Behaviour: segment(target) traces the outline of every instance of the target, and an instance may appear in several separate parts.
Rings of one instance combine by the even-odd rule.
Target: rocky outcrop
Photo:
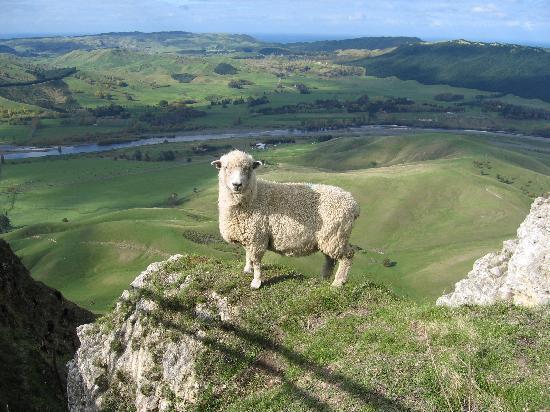
[[[4,240],[0,240],[0,410],[19,411],[66,411],[66,373],[65,364],[74,354],[78,346],[76,331],[77,326],[94,320],[95,316],[90,312],[66,300],[60,292],[32,279],[28,271]]]
[[[212,291],[205,301],[192,304],[193,316],[188,317],[189,308],[177,297],[184,297],[194,276],[178,269],[182,264],[182,255],[176,255],[164,262],[153,263],[132,282],[130,289],[124,291],[112,312],[97,323],[82,326],[77,329],[81,345],[74,359],[69,362],[68,399],[69,411],[95,411],[116,408],[126,405],[139,411],[152,411],[183,410],[195,402],[200,383],[196,375],[196,361],[203,348],[202,339],[205,335],[196,324],[210,319],[227,320],[231,317],[228,301]],[[180,304],[181,312],[177,311]]]
[[[490,253],[477,260],[467,277],[456,284],[454,292],[440,297],[437,301],[438,305],[458,306],[468,304],[488,305],[500,301],[505,301],[524,306],[532,306],[550,303],[550,198],[539,197],[533,202],[530,212],[517,231],[517,239],[504,241],[502,250],[498,253]]]

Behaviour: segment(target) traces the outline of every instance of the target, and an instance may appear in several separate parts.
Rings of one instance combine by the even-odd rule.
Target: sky
[[[42,34],[86,34],[117,31],[156,31],[179,30],[195,32],[220,32],[254,34],[306,34],[313,38],[337,38],[367,36],[417,36],[427,40],[459,39],[511,42],[526,44],[550,44],[550,0],[500,0],[492,2],[475,0],[244,0],[0,0],[0,35]]]

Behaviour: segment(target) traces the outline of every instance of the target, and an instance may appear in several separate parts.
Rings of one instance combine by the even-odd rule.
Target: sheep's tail
[[[358,204],[356,202],[354,207],[353,214],[354,220],[356,220],[360,215],[360,208]]]

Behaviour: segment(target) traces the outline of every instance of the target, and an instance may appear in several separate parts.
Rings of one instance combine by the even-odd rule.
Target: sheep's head
[[[237,195],[246,193],[255,181],[255,174],[254,170],[262,164],[260,161],[256,161],[247,153],[238,150],[234,150],[224,155],[219,159],[210,163],[220,170],[219,171],[220,184],[222,182],[230,192]]]

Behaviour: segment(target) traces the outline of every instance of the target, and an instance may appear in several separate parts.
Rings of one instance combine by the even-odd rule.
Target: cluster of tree
[[[129,118],[130,114],[124,106],[112,104],[105,106],[100,106],[93,108],[89,108],[87,109],[93,116],[98,117],[110,117]]]
[[[155,108],[149,108],[138,116],[138,120],[146,123],[152,126],[166,129],[167,128],[172,128],[177,127],[191,119],[204,116],[206,112],[187,107],[184,105],[167,105],[167,106]]]
[[[233,66],[231,64],[225,63],[220,63],[214,68],[214,72],[217,74],[222,75],[232,75],[237,73],[237,69]]]
[[[5,233],[9,232],[12,228],[11,222],[8,216],[4,213],[0,213],[0,233]]]
[[[249,96],[247,99],[247,103],[249,107],[252,107],[269,103],[270,102],[267,96],[263,95],[263,96],[256,98],[251,97],[253,96]]]
[[[402,112],[411,111],[405,107],[415,104],[413,103],[415,102],[407,98],[390,98],[386,100],[380,100],[370,101],[367,96],[363,96],[355,101],[345,102],[346,109],[349,113],[366,112],[370,113],[385,112]]]
[[[309,131],[319,131],[334,130],[352,127],[356,127],[364,125],[369,123],[368,119],[364,116],[359,116],[361,117],[356,117],[344,119],[328,118],[320,118],[305,120],[301,122],[301,129]]]
[[[496,178],[501,182],[507,184],[513,184],[515,179],[514,177],[509,177],[498,174],[497,173]]]
[[[355,100],[349,101],[342,101],[335,99],[319,99],[310,103],[300,103],[293,105],[286,105],[278,107],[269,107],[257,109],[257,112],[265,115],[275,115],[301,113],[309,113],[321,111],[341,111],[345,110],[349,113],[366,113],[373,114],[379,112],[398,112],[417,111],[411,107],[415,102],[406,98],[391,98],[384,100],[379,100],[371,101],[367,95],[364,95]],[[448,109],[446,108],[439,108],[438,111]]]
[[[270,145],[285,144],[291,144],[296,143],[295,138],[289,137],[279,137],[275,138],[268,138],[263,140],[263,143]]]
[[[140,161],[172,161],[176,160],[177,155],[177,151],[170,150],[164,151],[159,152],[155,159],[147,152],[143,153],[140,149],[136,149],[134,153],[130,155],[125,153],[123,153],[114,158],[116,160],[120,159]]]
[[[188,73],[179,73],[177,74],[173,74],[171,75],[172,79],[173,79],[181,83],[189,83],[195,79],[196,77],[196,75]]]
[[[503,117],[512,119],[523,120],[550,120],[550,112],[549,110],[534,108],[526,106],[516,105],[506,103],[496,100],[485,100],[480,103],[483,110],[487,111],[500,113]]]
[[[233,99],[231,98],[224,98],[212,97],[210,100],[210,106],[214,106],[219,105],[223,106],[224,108],[228,106],[227,105],[231,104],[236,105],[245,104],[246,100],[241,96],[241,97]]]
[[[434,96],[434,99],[438,101],[452,102],[457,101],[464,100],[464,95],[462,94],[442,93],[441,93]]]
[[[298,83],[293,86],[299,91],[300,94],[310,94],[311,92],[308,86],[302,83]]]
[[[242,79],[235,79],[237,80],[233,80],[229,81],[228,86],[228,87],[238,89],[243,89],[245,85],[246,86],[255,84],[254,83],[254,82],[248,80]]]
[[[331,140],[335,138],[332,134],[326,134],[324,135],[320,135],[315,138],[316,142],[320,143],[325,142]]]
[[[533,130],[533,133],[536,135],[541,136],[546,138],[550,138],[550,127],[543,127],[545,128],[540,128]]]

